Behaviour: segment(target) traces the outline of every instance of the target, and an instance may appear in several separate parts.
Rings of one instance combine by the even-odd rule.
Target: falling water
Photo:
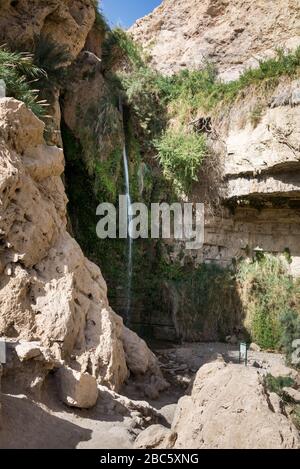
[[[131,202],[130,189],[130,182],[129,175],[128,160],[126,147],[126,143],[124,140],[123,153],[123,160],[125,179],[125,184],[127,204],[127,216],[128,238],[128,244],[127,267],[127,286],[126,297],[125,320],[127,325],[129,325],[130,321],[131,294],[132,276],[132,239],[129,229],[132,216],[130,213]],[[120,97],[119,104],[119,109],[122,116],[124,116],[123,109],[122,101]]]

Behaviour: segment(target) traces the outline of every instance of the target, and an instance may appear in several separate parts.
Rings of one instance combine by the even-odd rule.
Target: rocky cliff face
[[[286,253],[289,258],[289,271],[297,278],[300,274],[299,236],[300,232],[299,205],[300,156],[299,113],[300,82],[285,75],[271,86],[250,87],[232,103],[224,103],[216,109],[206,110],[199,109],[193,117],[193,123],[210,122],[209,128],[196,131],[204,132],[215,158],[208,157],[204,169],[200,171],[198,183],[194,184],[190,200],[205,202],[205,240],[203,249],[188,253],[177,243],[170,243],[167,247],[169,262],[175,259],[183,265],[216,264],[222,268],[231,265],[241,259],[251,259],[259,251],[280,255]],[[200,70],[208,62],[216,65],[220,80],[229,81],[236,80],[245,69],[258,66],[260,61],[274,56],[276,47],[292,51],[300,42],[299,35],[300,13],[297,1],[240,1],[232,2],[220,0],[188,0],[184,1],[166,0],[148,16],[138,21],[130,30],[132,35],[144,48],[149,57],[151,66],[166,75],[171,75],[185,69]],[[199,327],[188,326],[188,320],[194,307],[196,317],[203,306],[193,307],[194,295],[177,288],[173,281],[165,284],[164,294],[167,307],[163,322],[154,312],[154,333],[160,337],[174,333],[186,339],[216,339],[216,335],[206,322]],[[236,299],[229,295],[225,303],[233,305],[231,310],[244,311],[237,292]],[[242,319],[231,315],[232,326]],[[225,309],[220,317],[225,318]],[[176,114],[173,118],[176,127]],[[195,332],[201,330],[200,336]]]
[[[213,145],[215,149],[222,147],[222,156],[219,163],[223,182],[223,203],[231,205],[231,210],[225,209],[219,221],[208,218],[206,245],[218,246],[218,253],[214,254],[214,247],[203,258],[215,258],[224,265],[245,254],[252,255],[256,248],[277,254],[288,250],[291,255],[291,272],[297,277],[300,271],[299,242],[299,218],[298,209],[300,201],[299,193],[300,167],[299,101],[300,85],[298,80],[292,82],[285,77],[276,89],[261,96],[259,92],[250,93],[216,118],[213,125],[216,133]],[[256,109],[259,109],[259,117],[257,122],[253,122],[252,117]]]
[[[227,80],[236,78],[244,68],[257,64],[259,60],[268,56],[277,47],[294,47],[300,43],[299,36],[299,6],[296,0],[285,1],[281,0],[260,0],[255,2],[240,0],[234,2],[226,0],[164,0],[161,5],[148,16],[137,21],[130,31],[135,39],[141,43],[149,54],[153,66],[164,73],[170,74],[186,68],[193,69],[199,69],[208,60],[216,63],[222,77]]]
[[[219,110],[216,117],[199,110],[198,119],[212,119],[212,131],[208,135],[215,153],[221,155],[218,162],[219,176],[217,183],[213,183],[211,188],[213,193],[208,195],[201,181],[194,189],[195,196],[209,203],[219,190],[217,185],[222,186],[221,202],[231,206],[230,210],[223,208],[221,217],[216,213],[211,217],[207,209],[205,244],[204,249],[198,252],[197,258],[199,262],[216,260],[222,265],[228,265],[231,261],[245,255],[245,250],[251,255],[256,248],[279,254],[286,249],[292,253],[291,271],[296,275],[300,273],[298,208],[300,201],[299,196],[300,146],[299,123],[300,85],[298,80],[292,81],[285,77],[273,91],[248,90],[247,94],[232,105]],[[152,66],[169,75],[184,68],[199,69],[208,60],[216,64],[222,79],[233,80],[247,67],[255,67],[259,60],[270,56],[276,47],[293,48],[299,44],[300,11],[296,1],[262,1],[256,2],[212,0],[203,1],[191,0],[179,2],[165,0],[152,14],[138,21],[131,29],[132,36],[141,43],[150,54]]]
[[[8,98],[2,98],[0,104],[1,176],[0,180],[1,198],[0,228],[1,232],[0,293],[0,335],[17,344],[19,340],[27,342],[39,341],[16,353],[25,361],[37,358],[41,362],[41,350],[48,350],[52,366],[45,366],[44,378],[49,368],[69,369],[72,377],[72,371],[93,376],[98,382],[118,390],[128,376],[130,368],[135,375],[144,374],[151,370],[149,379],[156,389],[155,376],[159,379],[158,387],[164,386],[155,358],[145,345],[135,334],[124,327],[122,320],[109,307],[105,282],[98,267],[85,258],[79,246],[66,230],[66,198],[61,176],[64,169],[64,158],[62,149],[46,145],[43,138],[44,125],[21,102]],[[140,361],[136,362],[136,355],[140,356]],[[63,383],[70,381],[64,377]]]
[[[45,0],[19,0],[15,1],[9,0],[5,0],[1,2],[0,16],[0,43],[5,43],[14,48],[21,46],[22,50],[31,50],[35,36],[46,35],[52,38],[61,45],[66,47],[70,53],[71,59],[75,58],[83,48],[88,34],[92,28],[95,18],[95,8],[91,0],[53,0],[49,1]]]

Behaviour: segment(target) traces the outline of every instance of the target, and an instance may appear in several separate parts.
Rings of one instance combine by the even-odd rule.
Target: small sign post
[[[248,348],[247,343],[243,342],[240,343],[239,354],[239,363],[240,363],[244,362],[245,366],[247,366],[248,356]]]
[[[0,338],[0,365],[6,363],[6,344],[5,340]]]

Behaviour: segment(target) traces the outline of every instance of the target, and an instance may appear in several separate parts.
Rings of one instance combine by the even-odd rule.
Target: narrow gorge
[[[0,448],[186,449],[219,448],[300,448],[300,432],[300,239],[300,8],[298,0],[235,0],[164,0],[152,13],[136,21],[128,30],[110,26],[98,0],[1,0],[0,5],[0,443]],[[175,227],[166,237],[149,235],[153,208],[171,207],[168,220],[173,222],[178,208],[204,206],[203,243],[196,249],[186,249],[186,238],[176,238]],[[99,220],[111,206],[117,216],[114,236],[101,239]],[[147,228],[136,222],[142,237],[130,237],[136,202],[145,208]],[[121,235],[120,195],[126,202],[126,236]],[[248,364],[241,363],[241,344],[248,344]]]

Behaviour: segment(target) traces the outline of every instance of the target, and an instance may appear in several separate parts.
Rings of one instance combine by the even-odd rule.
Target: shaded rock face
[[[259,59],[267,56],[277,47],[295,47],[299,42],[299,9],[297,0],[291,0],[287,2],[283,0],[261,0],[254,2],[250,0],[239,0],[234,2],[226,0],[184,0],[179,2],[175,0],[164,0],[161,5],[149,15],[137,21],[130,30],[134,38],[142,44],[150,55],[153,66],[164,73],[171,74],[185,68],[194,69],[199,69],[208,58],[217,64],[223,78],[227,80],[236,78],[242,70],[249,66],[257,64]]]
[[[95,9],[91,0],[21,0],[12,1],[1,2],[0,17],[0,43],[6,43],[14,48],[20,43],[23,49],[31,50],[33,44],[34,36],[42,34],[48,35],[57,43],[61,45],[66,46],[70,53],[71,57],[75,58],[83,48],[88,34],[91,29],[95,19]]]
[[[136,439],[136,448],[145,448],[157,447],[161,448],[210,449],[233,449],[262,448],[266,449],[277,448],[297,448],[299,444],[299,436],[295,428],[281,412],[276,412],[270,402],[269,396],[262,383],[262,379],[254,368],[231,364],[227,365],[221,360],[204,365],[198,372],[194,381],[190,396],[185,396],[179,400],[172,425],[171,430],[165,429],[154,434],[151,426]]]
[[[98,267],[85,258],[79,246],[66,230],[66,197],[61,177],[64,167],[63,151],[56,147],[48,147],[43,140],[44,125],[21,103],[11,98],[3,98],[0,102],[0,230],[1,236],[0,265],[0,336],[39,342],[43,347],[47,347],[58,361],[81,373],[89,373],[100,383],[117,390],[128,376],[129,371],[161,377],[158,367],[154,368],[155,358],[146,346],[141,342],[147,365],[139,370],[130,365],[135,361],[131,356],[136,348],[127,346],[128,339],[121,318],[114,313],[108,304],[106,284]],[[135,335],[134,340],[138,349],[140,339]],[[20,354],[27,358],[26,349]]]

